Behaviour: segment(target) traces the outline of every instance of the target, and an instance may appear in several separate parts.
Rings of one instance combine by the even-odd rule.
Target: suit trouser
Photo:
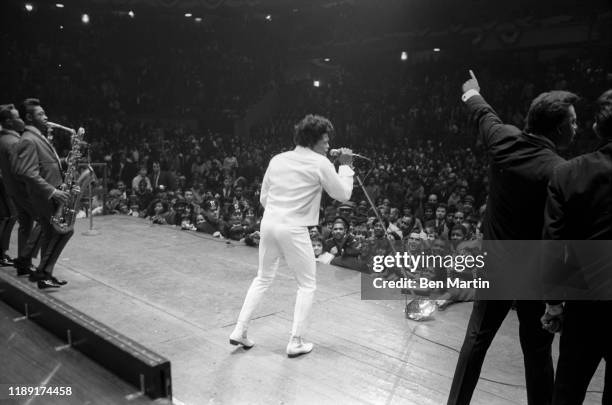
[[[313,250],[307,227],[303,226],[293,226],[275,223],[261,222],[261,236],[259,248],[259,264],[258,273],[251,285],[246,296],[242,309],[238,318],[238,324],[246,329],[265,292],[274,280],[281,257],[285,259],[290,269],[294,271],[298,287],[295,305],[292,332],[292,336],[303,336],[313,300],[314,292],[316,288],[316,264]]]
[[[38,277],[43,278],[47,276],[51,276],[55,265],[64,248],[75,231],[72,230],[65,234],[57,233],[48,219],[42,219],[40,223],[41,231],[40,241],[41,247],[41,258],[37,269]]]
[[[34,220],[33,216],[17,204],[15,204],[17,208],[17,220],[19,224],[18,235],[18,256],[15,260],[15,267],[19,269],[29,269],[33,258],[36,254],[40,246],[40,241],[41,229],[39,223]]]
[[[491,343],[512,305],[513,301],[482,301],[476,300],[474,304],[454,375],[448,401],[448,405],[463,404],[469,404],[474,390],[477,384],[486,353]],[[552,399],[554,376],[551,348],[554,335],[542,329],[540,319],[546,309],[544,303],[539,301],[517,301],[517,313],[519,320],[519,336],[524,359],[528,404],[533,405],[546,405],[551,403]]]
[[[608,301],[591,302],[581,301],[571,301],[566,303],[562,334],[560,340],[560,353],[555,381],[553,403],[555,405],[575,405],[583,403],[589,384],[602,358],[606,361],[605,383],[602,404],[612,404],[612,364],[612,334],[609,323],[612,309],[612,302]]]
[[[0,180],[0,251],[0,255],[4,254],[8,250],[10,242],[10,238],[12,231],[17,219],[17,212],[12,200],[8,195],[1,179]]]
[[[0,254],[2,254],[7,251],[8,251],[10,243],[10,239],[14,226],[17,221],[17,217],[10,217],[6,218],[0,219]]]

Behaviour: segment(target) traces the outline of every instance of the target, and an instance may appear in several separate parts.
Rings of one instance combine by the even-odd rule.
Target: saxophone
[[[72,133],[71,142],[71,150],[66,158],[67,164],[67,168],[63,183],[59,188],[61,191],[71,191],[77,180],[78,174],[78,163],[82,155],[81,148],[85,131],[81,126],[76,133],[73,129],[67,128],[57,124],[48,122],[48,125],[52,128],[67,130]],[[66,203],[59,203],[55,212],[50,219],[51,224],[56,232],[60,234],[66,234],[73,230],[77,212],[77,205],[80,199],[80,193],[70,192],[70,195]]]

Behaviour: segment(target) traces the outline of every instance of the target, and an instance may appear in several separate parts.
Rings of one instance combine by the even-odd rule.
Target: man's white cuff
[[[354,175],[354,171],[347,165],[340,165],[339,168],[338,175],[342,177],[347,177],[352,176]]]
[[[465,102],[471,98],[471,97],[476,95],[480,95],[480,94],[477,90],[473,89],[470,89],[463,94],[461,98],[463,102]]]

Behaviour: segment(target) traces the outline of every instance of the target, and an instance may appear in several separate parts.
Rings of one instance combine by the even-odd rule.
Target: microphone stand
[[[375,205],[365,187],[363,182],[358,174],[355,173],[355,177],[365,196],[368,202],[372,208],[378,221],[383,225],[384,230],[385,234],[385,238],[387,241],[394,255],[398,252],[397,251],[394,246],[389,237],[388,227],[385,227],[379,211]],[[431,314],[428,315],[422,318],[411,318],[408,309],[409,302],[408,301],[408,295],[415,296],[414,289],[408,288],[406,289],[402,289],[402,291],[406,291],[405,295],[405,302],[404,304],[406,316],[412,319],[417,320],[427,319]],[[400,268],[400,272],[402,277],[409,279],[413,279],[415,278],[407,274],[404,268]],[[416,298],[412,298],[411,302],[415,301],[415,300],[420,302],[423,299]],[[436,300],[430,299],[434,301]]]
[[[87,179],[88,184],[89,198],[89,229],[82,234],[88,236],[95,236],[99,234],[98,230],[94,229],[93,224],[93,205],[92,184],[95,178],[95,173],[91,165],[91,152],[89,146],[87,148],[87,166],[86,170],[90,171],[93,177]]]

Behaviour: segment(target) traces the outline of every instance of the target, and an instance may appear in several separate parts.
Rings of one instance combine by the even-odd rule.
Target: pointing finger
[[[472,79],[477,80],[472,70],[470,68],[469,72]]]

